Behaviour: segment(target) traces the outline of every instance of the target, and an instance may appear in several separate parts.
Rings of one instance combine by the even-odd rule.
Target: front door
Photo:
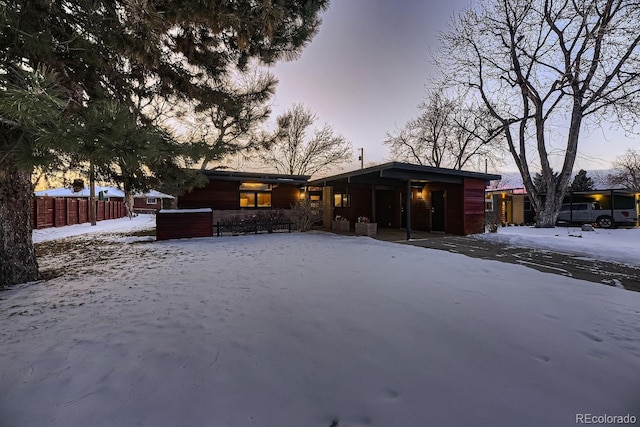
[[[431,230],[445,232],[445,205],[444,190],[431,191]]]
[[[376,190],[376,220],[378,224],[378,227],[398,227],[396,217],[396,213],[398,208],[397,204],[396,193],[394,190]]]

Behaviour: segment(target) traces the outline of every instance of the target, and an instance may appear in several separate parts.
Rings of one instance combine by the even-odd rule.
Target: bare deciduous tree
[[[420,104],[421,113],[418,117],[407,122],[404,127],[392,134],[388,132],[385,144],[389,146],[392,159],[425,165],[458,169],[466,167],[481,168],[486,160],[494,166],[501,162],[503,150],[496,142],[496,137],[500,134],[498,125],[485,109],[465,102],[464,96],[450,96],[442,89],[430,91],[425,102]]]
[[[438,167],[443,167],[447,161],[447,149],[453,136],[451,127],[455,107],[453,102],[445,96],[442,90],[430,91],[427,99],[419,105],[421,113],[418,117],[407,122],[404,127],[393,134],[388,134],[384,143],[390,147],[391,159]]]
[[[273,75],[264,69],[255,66],[243,72],[235,71],[219,81],[217,85],[218,89],[209,101],[198,102],[188,106],[183,103],[177,104],[182,111],[175,123],[184,133],[187,141],[194,141],[199,144],[201,169],[205,169],[213,163],[219,163],[236,154],[249,155],[251,151],[268,144],[272,136],[260,129],[271,113],[270,99],[274,93],[277,80]]]
[[[607,176],[607,180],[610,185],[618,185],[635,192],[640,192],[640,151],[629,149],[621,156],[616,159],[613,164],[615,171],[611,173]]]
[[[272,166],[280,173],[296,175],[313,175],[327,167],[336,166],[349,162],[352,157],[352,144],[342,136],[335,134],[331,126],[327,124],[320,128],[314,129],[313,136],[307,138],[307,132],[317,119],[316,115],[302,104],[295,104],[277,119],[278,127],[273,142],[269,148],[260,152],[259,157],[265,163]]]
[[[477,10],[469,9],[454,20],[451,31],[442,36],[442,49],[437,56],[438,64],[454,83],[475,91],[493,117],[500,122],[512,156],[521,174],[537,215],[537,226],[553,228],[564,195],[571,178],[577,152],[581,126],[588,117],[596,124],[600,120],[614,119],[623,125],[631,125],[637,121],[640,81],[640,2],[627,0],[585,0],[581,1],[551,0],[493,0],[482,3]],[[546,197],[534,184],[530,168],[538,162],[546,189]],[[556,178],[553,173],[551,157],[559,152],[561,166]]]

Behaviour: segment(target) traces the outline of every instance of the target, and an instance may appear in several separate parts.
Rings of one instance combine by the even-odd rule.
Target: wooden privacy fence
[[[32,199],[32,216],[31,220],[33,229],[37,229],[53,227],[58,227],[89,222],[89,203],[87,199],[71,198],[36,197]],[[121,218],[126,216],[126,207],[122,201],[96,201],[96,218],[98,221],[111,219]]]

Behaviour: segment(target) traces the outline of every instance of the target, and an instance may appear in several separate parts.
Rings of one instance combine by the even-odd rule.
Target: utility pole
[[[361,148],[359,149],[360,153],[358,160],[360,160],[360,166],[362,170],[363,168],[364,154],[364,150],[365,149]]]

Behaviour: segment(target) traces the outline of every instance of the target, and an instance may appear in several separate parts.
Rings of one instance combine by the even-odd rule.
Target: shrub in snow
[[[291,211],[290,213],[292,222],[295,224],[296,228],[303,232],[310,230],[312,226],[319,224],[322,219],[322,210],[317,203],[312,202],[310,199],[303,199],[291,205]]]
[[[220,232],[225,233],[237,234],[254,232],[255,233],[264,231],[271,233],[278,229],[288,229],[291,221],[289,217],[281,210],[265,210],[263,211],[257,211],[253,214],[249,216],[238,215],[226,218],[220,221]]]

